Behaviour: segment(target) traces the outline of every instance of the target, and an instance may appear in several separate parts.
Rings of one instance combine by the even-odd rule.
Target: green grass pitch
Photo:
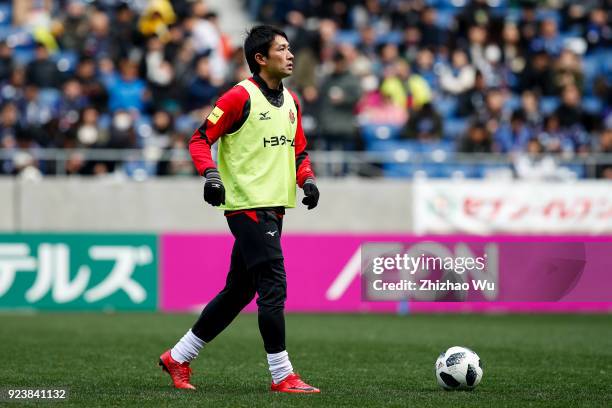
[[[188,392],[171,389],[169,378],[157,365],[158,356],[184,334],[197,316],[191,315],[135,314],[0,314],[0,347],[1,353],[0,388],[69,386],[70,398],[58,406],[108,407],[113,406],[265,407],[269,406],[324,407],[400,406],[421,407],[485,407],[612,406],[612,316],[606,315],[310,315],[291,314],[287,316],[288,350],[295,369],[308,381],[322,389],[321,395],[285,395],[269,393],[269,375],[255,315],[242,315],[214,341],[207,345],[193,365],[196,391]],[[473,392],[445,392],[436,385],[433,368],[437,355],[451,345],[466,345],[479,353],[484,365],[483,382]]]

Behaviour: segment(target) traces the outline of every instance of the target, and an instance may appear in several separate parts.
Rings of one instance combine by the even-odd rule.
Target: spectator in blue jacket
[[[494,138],[498,151],[502,153],[508,153],[525,150],[529,141],[534,137],[534,135],[530,128],[526,125],[526,120],[523,112],[517,111],[512,114],[510,123],[505,123],[500,126],[494,134]]]
[[[138,68],[136,64],[129,60],[122,60],[120,64],[120,76],[115,73],[107,74],[102,78],[109,93],[109,108],[112,113],[118,110],[135,110],[139,112],[143,112],[148,98],[147,88],[145,82],[138,77]]]

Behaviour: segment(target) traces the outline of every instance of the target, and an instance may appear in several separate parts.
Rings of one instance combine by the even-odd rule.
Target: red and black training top
[[[208,118],[192,135],[189,146],[190,154],[199,174],[204,175],[206,170],[217,167],[211,156],[211,145],[216,142],[218,138],[236,131],[243,125],[250,113],[251,103],[248,91],[243,86],[234,86],[217,100],[216,106],[224,112],[214,125]],[[309,157],[306,150],[307,142],[302,126],[300,105],[297,97],[293,92],[289,91],[293,98],[297,113],[297,128],[295,138],[296,179],[298,186],[302,187],[307,178],[314,178]],[[279,90],[270,89],[262,78],[256,74],[248,79],[259,87],[266,98],[272,105],[278,107],[282,106],[284,96],[282,82]]]

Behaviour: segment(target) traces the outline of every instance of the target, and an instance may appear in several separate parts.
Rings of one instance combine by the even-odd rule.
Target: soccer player
[[[229,227],[235,239],[225,287],[204,309],[194,325],[173,348],[160,355],[160,366],[171,375],[175,388],[194,389],[190,381],[191,370],[189,364],[204,346],[224,330],[257,293],[258,322],[272,378],[271,391],[291,393],[319,393],[319,389],[304,383],[294,371],[285,347],[284,305],[286,298],[286,277],[280,239],[285,208],[295,207],[296,195],[296,184],[303,189],[305,196],[302,201],[310,209],[317,207],[319,195],[306,147],[307,142],[302,128],[300,107],[297,96],[283,86],[282,79],[292,74],[294,59],[285,33],[271,26],[256,26],[249,32],[244,44],[245,57],[253,76],[241,82],[220,97],[211,113],[191,138],[189,149],[198,172],[206,178],[204,186],[204,201],[224,209]],[[218,168],[212,159],[210,146],[218,140]]]

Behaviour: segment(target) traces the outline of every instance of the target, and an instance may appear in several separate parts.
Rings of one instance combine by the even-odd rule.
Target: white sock
[[[171,350],[171,357],[175,360],[180,363],[186,362],[190,362],[197,357],[198,354],[201,349],[206,343],[194,334],[189,330],[179,341]]]
[[[281,352],[272,354],[267,354],[267,358],[273,382],[276,384],[280,383],[283,379],[293,372],[293,368],[289,360],[288,354],[286,350]]]

